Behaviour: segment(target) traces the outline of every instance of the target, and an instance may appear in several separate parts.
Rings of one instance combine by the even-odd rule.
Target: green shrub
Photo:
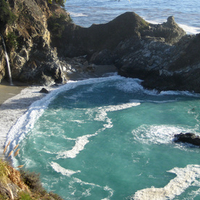
[[[63,7],[64,7],[64,5],[66,1],[67,0],[48,0],[48,2],[52,4],[53,3],[55,3]]]
[[[51,193],[50,191],[49,196],[56,200],[63,200],[60,196],[52,192]]]
[[[32,192],[34,192],[43,193],[44,191],[44,190],[41,183],[40,179],[40,175],[35,173],[36,172],[32,172],[21,170],[20,173],[21,173],[21,177],[24,183],[29,187]]]
[[[20,194],[19,192],[19,200],[33,200],[30,195],[30,194],[25,192],[21,192]]]
[[[6,45],[9,50],[13,49],[17,49],[18,46],[17,37],[14,32],[9,32],[7,36],[6,37]]]
[[[8,164],[2,160],[0,158],[0,179],[2,182],[6,182],[7,181],[7,177],[9,173],[8,168]]]
[[[68,19],[66,15],[62,14],[59,15],[61,16],[56,16],[54,13],[53,16],[50,17],[48,21],[48,28],[52,33],[54,38],[61,38],[64,30],[65,30],[66,22],[72,22],[72,19],[69,17]]]
[[[4,24],[12,24],[16,19],[16,17],[13,12],[9,9],[9,5],[5,0],[1,0],[0,3],[0,22]]]

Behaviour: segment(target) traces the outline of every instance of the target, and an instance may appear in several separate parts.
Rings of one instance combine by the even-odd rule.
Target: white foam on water
[[[146,90],[140,85],[141,80],[122,77],[117,75],[114,76],[97,78],[93,78],[79,81],[70,81],[66,84],[52,91],[40,100],[34,102],[29,108],[25,114],[20,117],[15,125],[11,129],[7,135],[6,144],[11,140],[11,145],[9,146],[8,153],[27,135],[34,126],[34,125],[43,113],[50,103],[59,93],[73,89],[81,85],[94,84],[106,82],[109,85],[114,83],[118,89],[121,89],[129,92],[133,91],[137,91],[146,92],[152,94],[158,95],[156,91],[152,91]],[[100,129],[95,133],[91,135],[87,135],[74,139],[76,140],[75,145],[71,150],[64,153],[59,153],[58,157],[65,157],[74,158],[79,152],[83,150],[85,145],[89,142],[89,138],[94,136],[107,128],[112,128],[112,121],[107,117],[107,112],[117,111],[140,105],[140,102],[131,102],[126,104],[107,106],[96,108],[97,112],[95,120],[103,121],[107,122],[105,123],[102,129]]]
[[[175,95],[173,96],[178,95],[187,96],[196,97],[200,97],[200,94],[196,93],[194,93],[187,91],[174,91],[168,90],[170,91],[162,91],[157,95]]]
[[[139,102],[135,103],[136,102],[130,102],[132,103],[128,103],[116,105],[107,106],[103,107],[103,109],[105,112],[109,112],[118,111],[130,108],[135,106],[139,106],[141,104]]]
[[[93,112],[97,112],[96,116],[95,116],[94,120],[106,122],[107,123],[103,124],[103,127],[98,130],[93,134],[90,134],[78,137],[75,140],[75,144],[72,148],[71,150],[64,151],[58,152],[58,154],[56,157],[57,159],[64,158],[64,159],[69,158],[74,158],[82,151],[83,151],[87,143],[89,143],[89,138],[93,137],[97,135],[101,132],[108,128],[112,128],[113,124],[112,125],[112,120],[107,116],[107,112],[110,112],[122,110],[136,106],[140,105],[140,103],[136,103],[132,102],[133,103],[128,103],[124,104],[116,105],[109,106],[99,107],[93,109],[92,108]],[[91,109],[89,109],[90,111],[91,113]]]
[[[97,132],[94,134],[90,134],[82,136],[76,138],[75,143],[75,144],[71,150],[64,151],[60,152],[58,152],[58,155],[56,157],[57,159],[64,158],[64,159],[69,158],[74,158],[83,150],[84,150],[85,145],[88,143],[89,143],[89,138],[94,136],[98,134]]]
[[[108,120],[107,113],[107,112],[111,112],[118,111],[126,109],[137,106],[141,105],[140,104],[140,102],[129,102],[131,103],[127,103],[116,105],[112,105],[108,106],[98,107],[97,110],[98,110],[96,115],[95,120],[100,121],[105,121],[106,117]]]
[[[117,85],[115,85],[117,89],[125,92],[129,92],[129,93],[137,91],[144,90],[143,86],[141,84],[142,80],[138,79],[127,78],[125,82],[119,82],[115,84]]]
[[[177,196],[183,193],[187,188],[191,186],[195,186],[199,185],[199,181],[195,180],[200,178],[200,165],[188,165],[184,168],[180,168],[176,167],[171,170],[167,171],[170,173],[173,173],[177,175],[175,178],[170,181],[167,185],[162,188],[157,188],[153,187],[144,189],[137,191],[131,199],[138,200],[162,200],[173,199]]]
[[[196,34],[200,33],[200,28],[199,27],[189,26],[185,24],[182,24],[178,23],[179,26],[188,34]],[[167,22],[165,21],[160,21],[162,20],[158,21],[159,20],[155,21],[151,20],[145,20],[148,22],[152,24],[162,24],[163,22]]]
[[[106,186],[103,188],[104,190],[109,192],[109,196],[106,198],[105,198],[101,200],[108,200],[113,196],[114,192],[114,190],[107,186]]]
[[[17,121],[15,125],[11,128],[7,135],[7,140],[6,138],[5,146],[10,141],[11,143],[8,149],[7,153],[9,153],[21,140],[25,138],[26,134],[33,128],[36,122],[40,117],[48,106],[51,101],[61,92],[73,89],[81,85],[100,83],[106,81],[119,80],[124,79],[123,77],[119,76],[111,76],[113,77],[93,78],[80,81],[70,81],[66,84],[52,91],[43,98],[31,104],[31,105],[25,114],[20,117]]]
[[[88,189],[85,189],[84,193],[83,191],[82,194],[84,197],[92,195],[91,194],[90,192],[92,191],[92,189],[96,187],[108,192],[109,193],[107,197],[102,199],[103,200],[108,200],[113,196],[114,192],[114,190],[108,186],[101,186],[97,184],[93,183],[90,183],[74,177],[72,181],[69,183],[72,185],[75,183],[77,183],[81,185],[86,185],[92,187]],[[73,189],[73,186],[72,187]]]
[[[194,132],[194,130],[189,129],[181,127],[178,127],[166,125],[143,125],[133,130],[132,133],[134,138],[138,141],[142,143],[149,144],[163,144],[172,143],[175,134],[178,134],[184,131],[185,132]]]
[[[87,17],[88,15],[82,13],[70,12],[72,11],[69,12],[72,17]]]
[[[125,92],[128,93],[138,92],[146,94],[146,95],[159,96],[173,95],[175,96],[179,95],[183,96],[200,97],[200,95],[199,94],[186,91],[163,91],[159,92],[159,91],[154,89],[152,90],[145,89],[141,84],[142,82],[142,80],[134,78],[127,78],[126,81],[124,81],[120,82],[120,81],[116,83],[116,87],[117,89]]]
[[[188,34],[196,34],[200,33],[200,28],[198,27],[194,27],[182,24],[179,24],[180,27]]]
[[[57,172],[62,174],[62,175],[70,177],[70,176],[74,174],[82,172],[79,170],[75,171],[68,169],[64,168],[57,163],[52,161],[50,164],[53,169]]]

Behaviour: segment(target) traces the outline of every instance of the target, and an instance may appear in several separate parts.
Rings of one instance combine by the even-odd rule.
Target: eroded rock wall
[[[14,23],[10,25],[8,23],[6,26],[3,34],[5,38],[6,43],[9,54],[12,72],[13,79],[33,84],[49,84],[53,82],[61,83],[65,81],[65,76],[62,71],[62,67],[58,58],[56,49],[52,48],[50,44],[51,40],[47,20],[53,13],[57,9],[59,15],[59,9],[61,13],[65,13],[62,9],[55,5],[49,5],[47,1],[39,0],[14,0],[11,2],[10,0],[10,8],[16,17]]]

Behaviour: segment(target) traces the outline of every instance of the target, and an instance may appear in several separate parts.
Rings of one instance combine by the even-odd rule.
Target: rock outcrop
[[[200,137],[196,135],[193,133],[179,133],[181,134],[176,134],[174,137],[174,141],[177,142],[187,143],[198,146],[200,147]]]
[[[12,75],[13,79],[24,82],[34,84],[48,84],[54,82],[61,83],[65,81],[65,76],[63,73],[62,67],[58,58],[56,49],[52,48],[50,44],[51,40],[50,37],[50,33],[48,29],[48,25],[47,20],[54,13],[57,8],[57,14],[61,14],[66,16],[66,21],[69,17],[67,13],[62,10],[59,6],[53,5],[48,4],[48,1],[38,0],[11,0],[7,2],[7,4],[12,12],[15,16],[15,20],[10,24],[3,24],[0,19],[1,30],[4,37],[9,54],[12,71]],[[0,65],[1,80],[5,73],[5,68],[4,55],[1,50],[3,48],[0,48],[0,59],[4,63]]]
[[[105,24],[93,25],[88,28],[78,26],[73,23],[68,13],[58,6],[53,4],[48,4],[48,1],[40,0],[9,0],[9,7],[15,16],[14,21],[10,24],[4,22],[0,20],[0,30],[5,37],[10,59],[13,79],[33,84],[49,84],[53,82],[62,83],[66,81],[68,71],[73,71],[74,65],[68,64],[68,60],[71,64],[74,58],[76,63],[78,57],[87,59],[80,69],[87,68],[87,71],[93,64],[101,66],[116,66],[119,74],[128,77],[139,78],[143,80],[143,86],[150,89],[165,90],[184,90],[200,92],[199,84],[200,80],[200,35],[186,35],[185,31],[177,25],[173,17],[169,17],[166,22],[159,24],[150,24],[133,12],[128,12],[123,14],[111,21]],[[0,44],[0,80],[6,76],[6,63],[4,57],[4,52]],[[67,68],[70,65],[70,70]]]

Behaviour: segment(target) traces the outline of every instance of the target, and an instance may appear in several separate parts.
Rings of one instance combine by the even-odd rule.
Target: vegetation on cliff
[[[34,200],[38,199],[49,200],[62,200],[62,198],[58,196],[58,195],[51,192],[48,193],[42,186],[42,185],[39,178],[39,174],[37,174],[33,172],[29,172],[23,171],[24,170],[19,171],[10,166],[6,161],[0,160],[0,200],[10,199],[14,200]]]
[[[64,7],[64,2],[65,4],[66,0],[48,0],[48,2],[52,4],[53,3],[55,3],[63,7]]]
[[[0,27],[0,31],[1,31],[3,27],[7,24],[11,24],[15,21],[16,17],[14,13],[10,10],[8,2],[4,1],[6,0],[1,0],[0,3],[0,22],[1,26]]]

